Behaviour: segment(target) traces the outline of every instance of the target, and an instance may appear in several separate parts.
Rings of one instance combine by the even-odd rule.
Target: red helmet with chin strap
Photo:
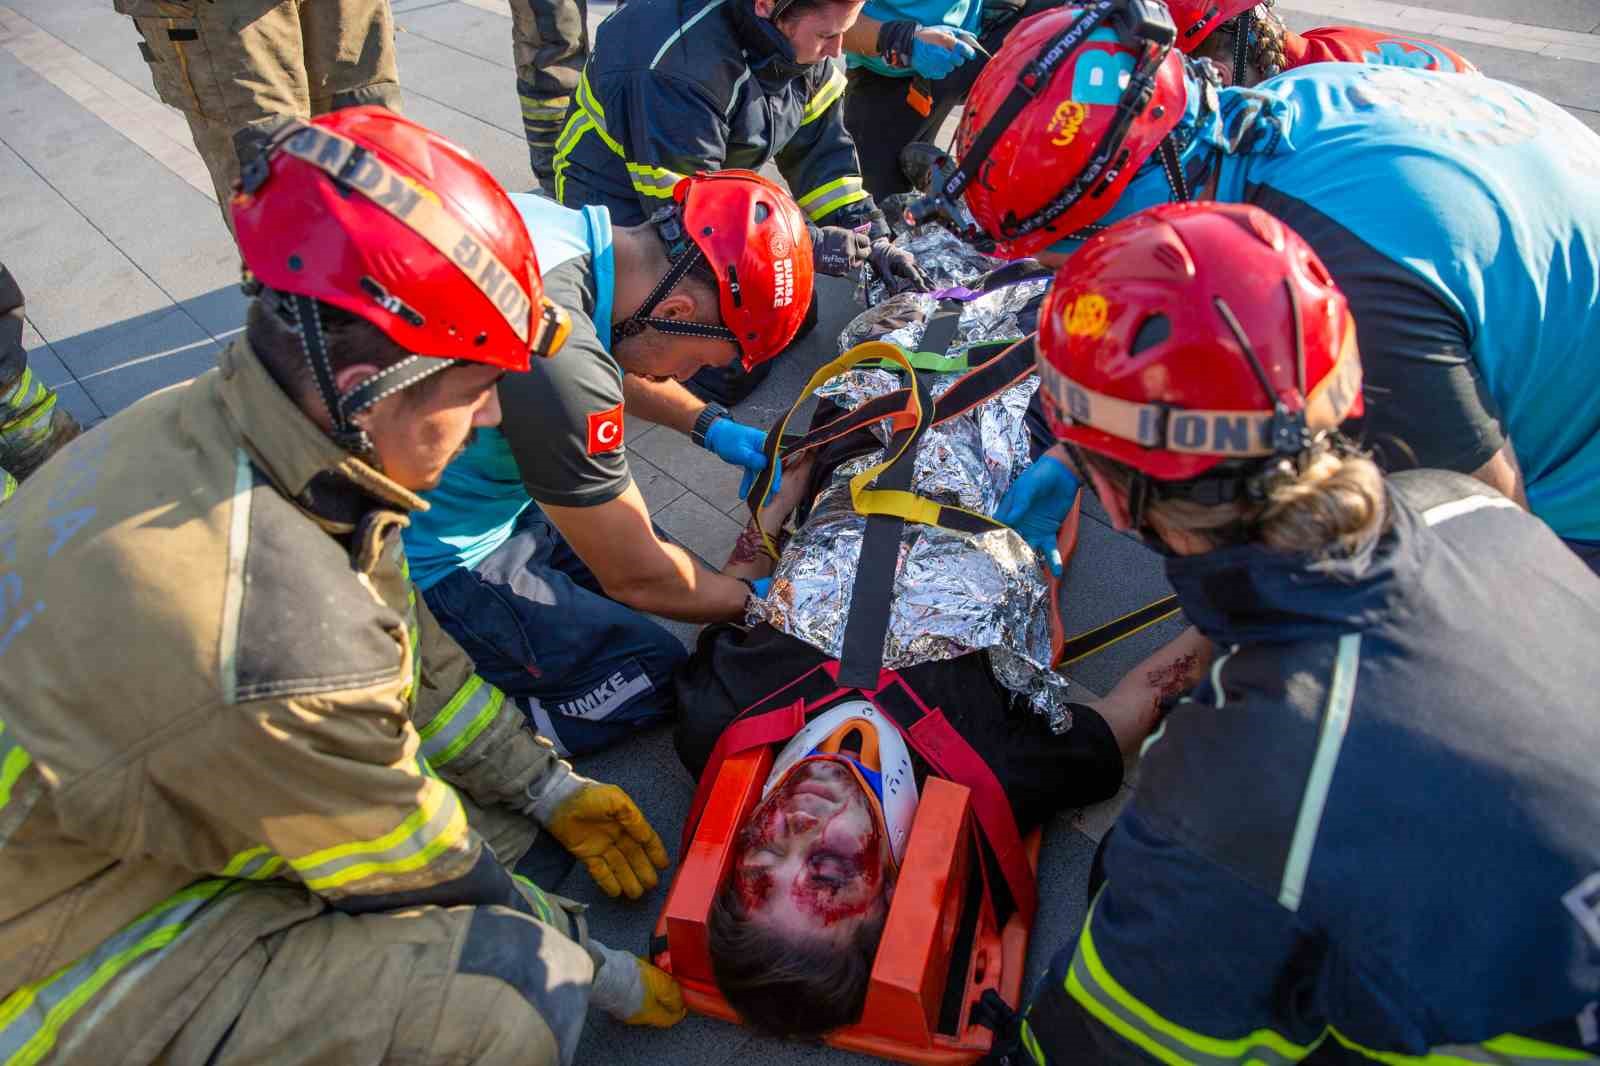
[[[963,194],[974,220],[997,242],[997,254],[1013,259],[1032,254],[1092,223],[1110,209],[1144,161],[1163,144],[1184,113],[1186,94],[1181,56],[1173,47],[1175,29],[1160,0],[1093,0],[1043,12],[1020,22],[978,78],[968,98],[956,138],[957,171],[935,184],[934,197],[948,202]],[[1169,168],[1178,167],[1169,145]]]
[[[730,341],[738,345],[746,370],[779,354],[792,341],[809,313],[813,293],[814,275],[811,238],[802,213],[791,197],[773,182],[750,170],[733,169],[698,173],[680,180],[674,188],[674,204],[657,211],[651,218],[666,247],[671,267],[631,317],[612,326],[614,338],[632,337],[650,326],[663,333]],[[658,317],[650,313],[702,259],[717,278],[721,325]]]
[[[1259,207],[1237,204],[1197,203],[1160,205],[1123,220],[1086,242],[1060,270],[1041,314],[1037,346],[1046,415],[1058,439],[1120,462],[1165,485],[1153,486],[1156,493],[1218,504],[1250,491],[1251,477],[1271,460],[1297,457],[1347,418],[1363,413],[1360,361],[1348,303],[1317,256],[1300,237]]]
[[[552,356],[565,340],[570,324],[565,312],[545,299],[533,247],[522,218],[496,180],[462,148],[402,116],[380,107],[364,105],[282,125],[259,155],[243,166],[240,186],[230,204],[241,255],[253,279],[290,298],[287,309],[299,327],[319,390],[333,415],[335,439],[358,451],[368,443],[351,417],[382,399],[460,361],[525,372],[532,354]],[[340,308],[369,322],[412,356],[341,393],[335,388],[317,302]]]

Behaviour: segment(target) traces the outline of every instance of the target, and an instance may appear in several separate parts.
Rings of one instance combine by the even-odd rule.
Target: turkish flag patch
[[[622,447],[624,436],[624,405],[620,403],[614,407],[604,411],[587,414],[588,428],[588,440],[587,449],[589,454],[601,454],[614,451]]]

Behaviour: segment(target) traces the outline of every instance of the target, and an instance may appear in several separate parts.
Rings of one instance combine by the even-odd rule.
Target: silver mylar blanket
[[[909,522],[903,532],[883,665],[892,669],[986,650],[998,681],[1023,697],[1061,733],[1071,727],[1066,678],[1049,670],[1048,587],[1032,550],[1010,529],[967,535]],[[816,501],[808,520],[787,543],[767,599],[753,602],[750,622],[764,621],[835,658],[839,656],[867,519],[851,506],[848,478],[885,458],[882,451],[842,464]],[[1029,464],[1029,440],[1023,417],[1038,380],[1032,376],[968,412],[928,431],[915,462],[915,491],[929,498],[991,515],[1011,482]],[[1016,312],[1048,284],[1042,280],[1022,283],[972,300],[963,308],[956,346],[1016,337]],[[905,295],[862,313],[839,338],[842,349],[875,337],[915,346],[922,322],[881,330],[915,301],[937,304],[931,297]],[[818,392],[846,409],[901,386],[898,373],[857,368],[836,377]],[[938,396],[958,375],[923,373],[933,395]],[[887,429],[880,423],[878,436],[887,443]]]

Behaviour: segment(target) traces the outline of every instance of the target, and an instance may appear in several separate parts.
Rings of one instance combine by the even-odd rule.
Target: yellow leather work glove
[[[535,813],[548,832],[584,864],[597,886],[608,896],[624,895],[635,900],[658,884],[657,869],[665,869],[670,862],[662,841],[630,797],[621,788],[584,779],[574,774],[565,779],[546,816],[542,811]]]
[[[681,988],[671,975],[641,958],[635,958],[643,984],[643,1005],[638,1011],[624,1019],[626,1024],[663,1028],[673,1027],[686,1016]]]

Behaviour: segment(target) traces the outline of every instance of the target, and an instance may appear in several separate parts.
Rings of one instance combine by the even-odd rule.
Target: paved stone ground
[[[86,425],[101,420],[157,389],[203,372],[243,322],[234,251],[182,118],[156,101],[133,27],[103,0],[0,0],[0,254],[28,295],[27,339],[36,369]],[[1600,0],[1434,0],[1405,4],[1373,0],[1284,0],[1294,28],[1353,22],[1438,37],[1476,61],[1488,74],[1534,88],[1600,130]],[[531,186],[511,68],[509,19],[504,0],[395,0],[406,112],[469,147],[508,188]],[[736,473],[671,431],[631,422],[627,429],[632,469],[660,525],[715,566],[724,559],[740,527]],[[771,1066],[853,1058],[827,1049],[780,1044],[695,1016],[668,1033],[642,1032],[594,1019],[580,1054],[581,1063],[723,1063],[759,1056]],[[1090,513],[1067,578],[1068,627],[1081,629],[1147,602],[1166,589],[1156,559]],[[1094,847],[1121,804],[1116,801],[1056,819],[1047,829],[1041,872],[1041,911],[1028,973],[1039,974],[1055,947],[1070,942],[1082,920],[1084,884]],[[663,730],[584,764],[584,772],[620,783],[641,801],[673,850],[692,789]],[[768,425],[832,348],[839,330],[856,311],[847,286],[831,282],[822,289],[823,324],[736,413],[751,424]],[[643,951],[661,896],[637,906],[601,900],[580,872],[559,889],[592,901],[596,934],[615,946]],[[1148,632],[1073,670],[1073,680],[1098,693],[1176,630],[1169,625]],[[591,14],[597,23],[613,6],[596,1]],[[673,628],[688,642],[694,627]]]

